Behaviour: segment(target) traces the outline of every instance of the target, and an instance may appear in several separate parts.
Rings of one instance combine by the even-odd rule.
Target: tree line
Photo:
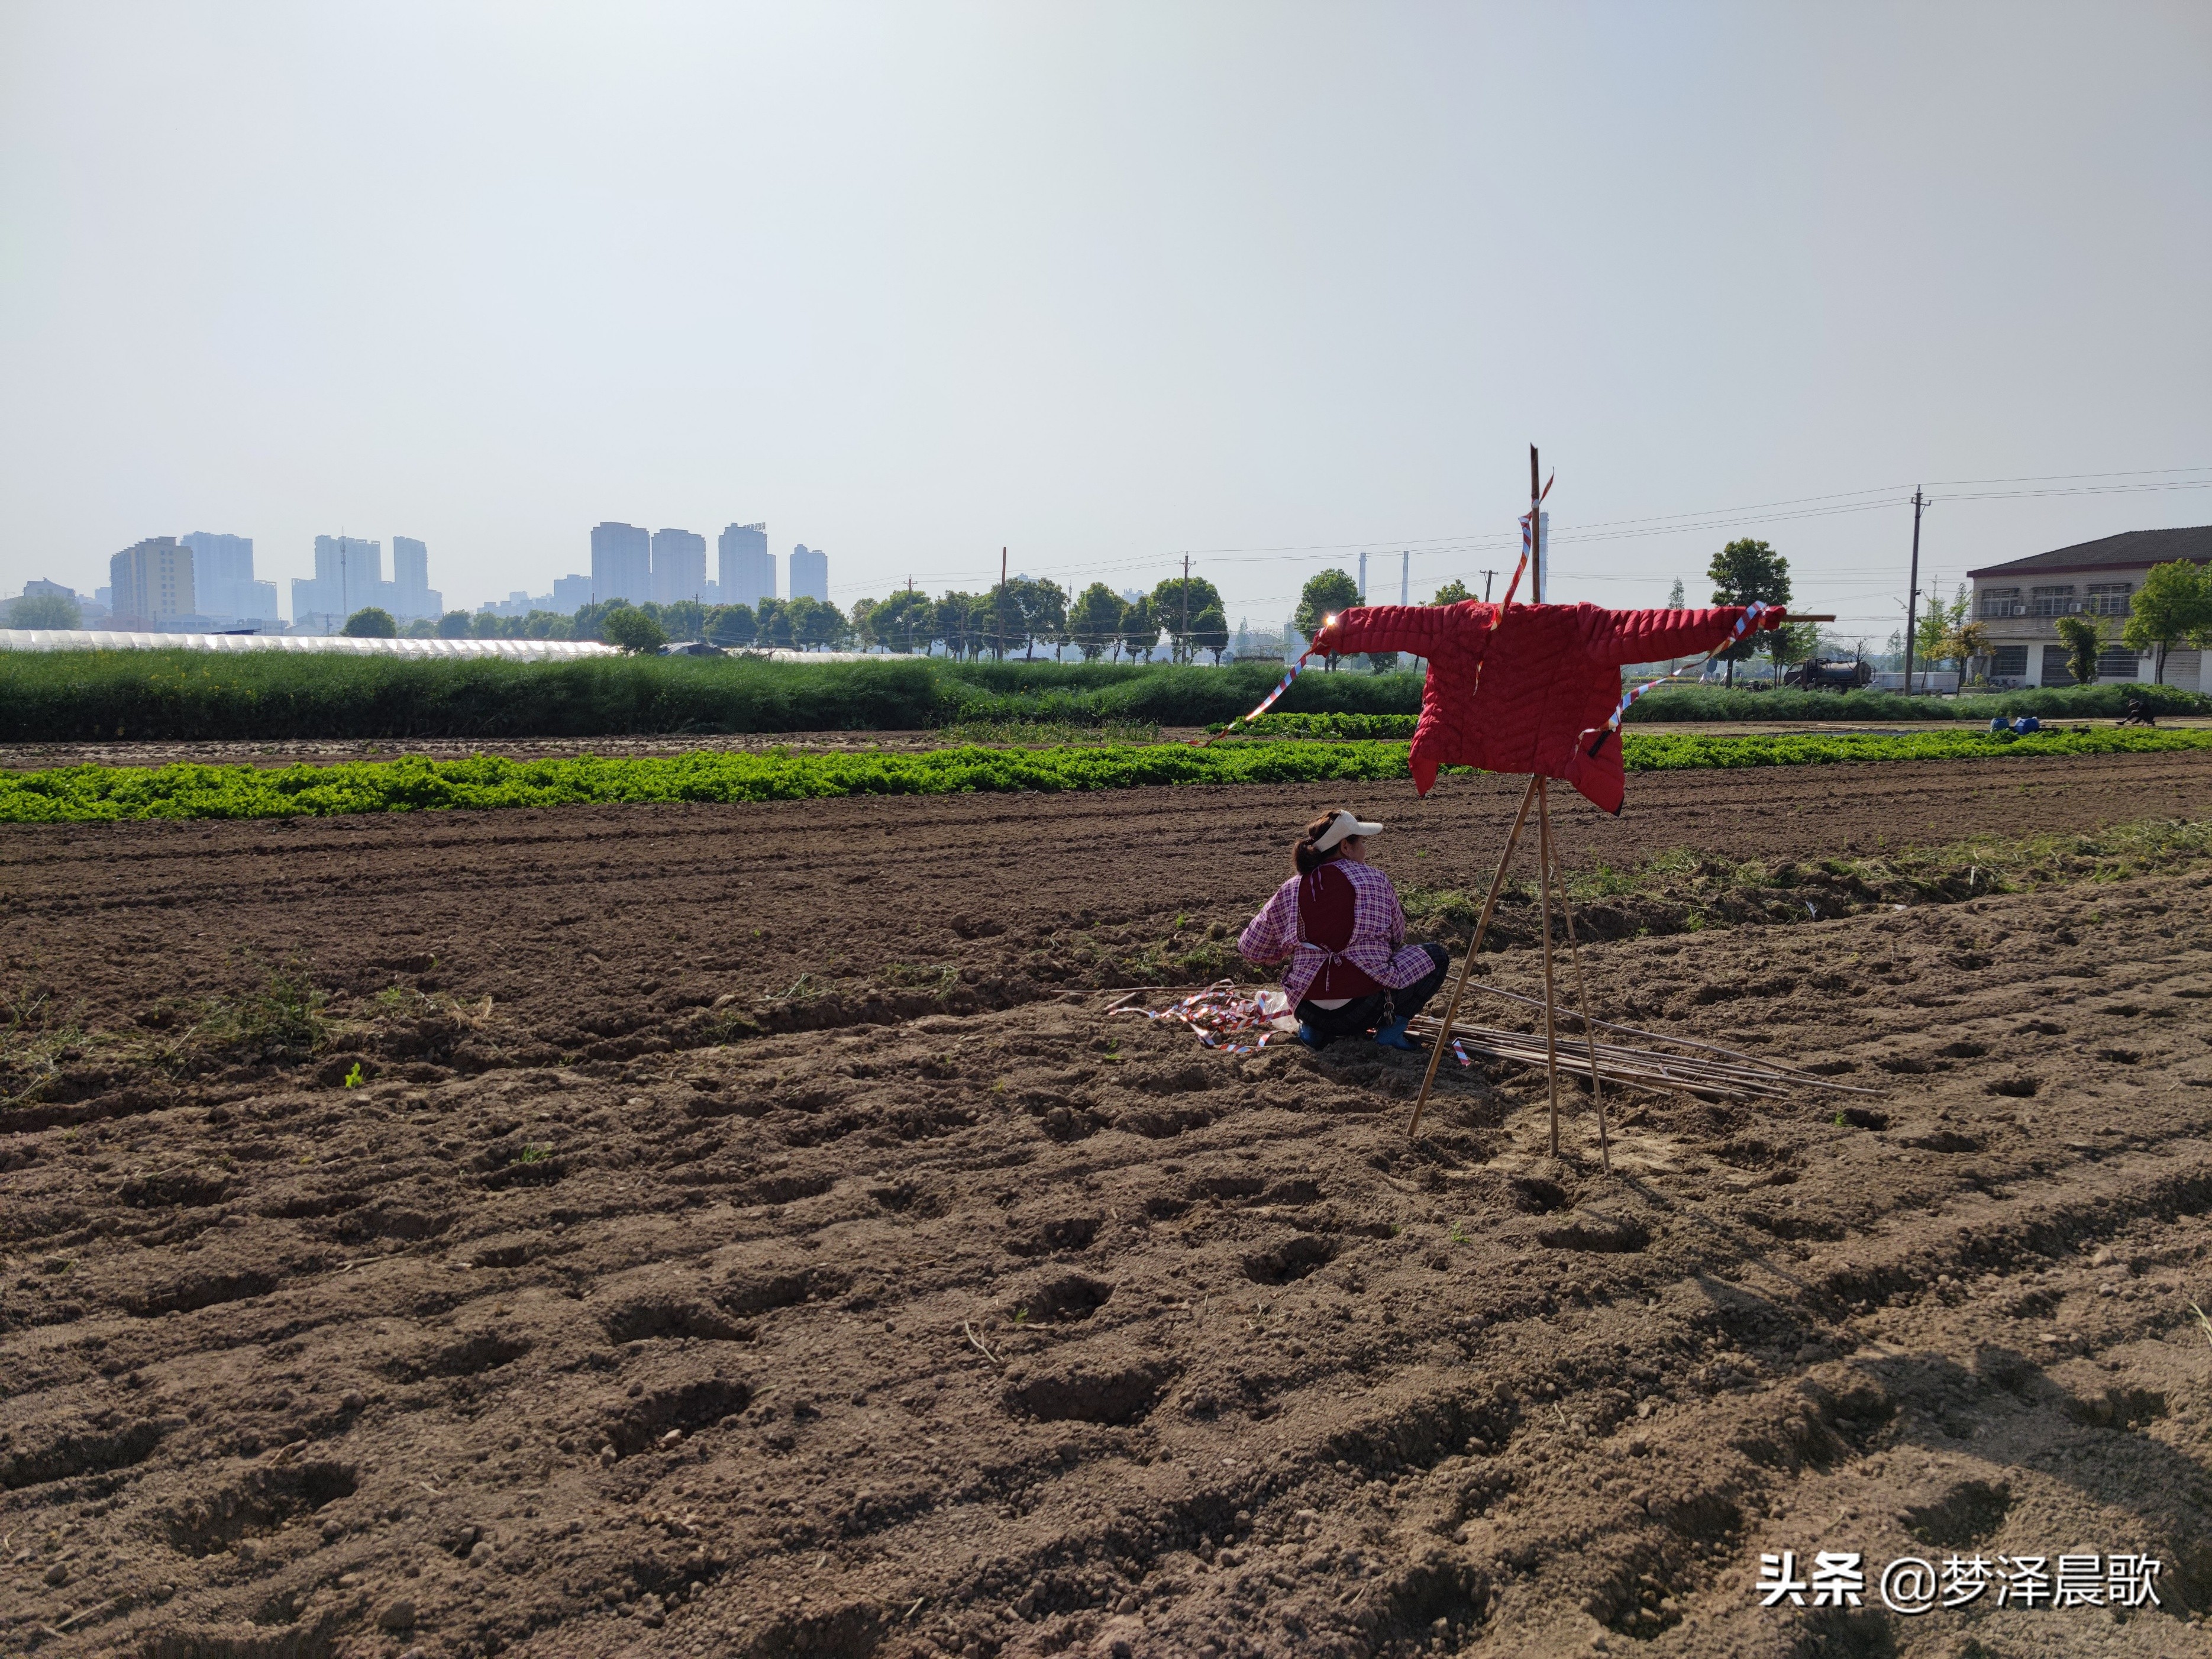
[[[701,640],[722,647],[817,650],[884,648],[916,653],[939,649],[961,659],[1032,657],[1041,648],[1074,647],[1087,659],[1151,661],[1164,641],[1170,660],[1188,664],[1206,652],[1218,665],[1231,641],[1222,601],[1216,586],[1202,578],[1177,576],[1130,600],[1098,581],[1075,595],[1047,579],[1014,578],[981,592],[898,591],[881,600],[862,598],[848,609],[809,597],[763,599],[757,605],[708,605],[695,600],[634,605],[622,599],[586,605],[570,616],[538,610],[520,617],[456,611],[400,625],[386,611],[372,607],[349,617],[343,631],[357,636],[574,639],[623,644],[657,629],[660,641]]]
[[[848,611],[808,597],[714,606],[693,600],[635,605],[619,599],[585,606],[571,616],[540,611],[520,617],[458,611],[398,626],[386,612],[371,608],[348,619],[346,633],[414,636],[595,640],[645,650],[672,640],[702,640],[726,647],[939,651],[968,660],[1075,647],[1086,660],[1151,662],[1164,640],[1170,660],[1188,664],[1206,652],[1218,665],[1231,640],[1222,599],[1210,580],[1176,576],[1129,600],[1099,581],[1075,595],[1048,580],[1018,577],[980,592],[951,591],[934,598],[913,589],[855,601]],[[2109,632],[2105,619],[2068,617],[2057,623],[2078,680],[2094,681],[2096,657],[2115,631],[2128,647],[2156,656],[2158,679],[2172,648],[2212,642],[2212,570],[2183,560],[2154,568],[2132,597],[2127,622]],[[1714,605],[1790,605],[1794,594],[1788,559],[1761,539],[1732,540],[1708,562]],[[1932,599],[1914,629],[1914,652],[1923,662],[1956,664],[1963,688],[1969,663],[1990,653],[1989,631],[1972,617],[1965,584],[1949,602]],[[1821,630],[1811,623],[1753,633],[1720,653],[1731,686],[1736,664],[1765,654],[1777,679],[1822,649]],[[1328,568],[1306,581],[1291,625],[1310,640],[1333,614],[1362,603],[1357,583],[1346,570]],[[1473,597],[1456,578],[1439,588],[1429,603],[1448,605]],[[1376,653],[1364,662],[1378,673],[1398,666],[1395,653]],[[1683,583],[1675,581],[1668,605],[1684,605]]]

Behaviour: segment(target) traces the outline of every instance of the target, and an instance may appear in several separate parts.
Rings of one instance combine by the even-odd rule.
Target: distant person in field
[[[1420,1048],[1407,1024],[1443,982],[1449,954],[1437,944],[1405,945],[1406,916],[1389,878],[1368,863],[1370,840],[1384,828],[1340,808],[1315,819],[1291,848],[1295,874],[1279,888],[1239,938],[1239,952],[1255,965],[1286,963],[1282,983],[1299,1022],[1298,1041],[1317,1050],[1336,1038],[1372,1033],[1378,1045],[1407,1051]]]

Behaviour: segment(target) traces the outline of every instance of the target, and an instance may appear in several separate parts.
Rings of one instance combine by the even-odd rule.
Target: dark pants
[[[1381,1025],[1413,1017],[1443,984],[1449,968],[1449,954],[1443,946],[1429,942],[1417,947],[1427,953],[1434,965],[1430,972],[1410,986],[1397,989],[1385,989],[1353,999],[1340,1009],[1322,1009],[1310,1000],[1300,1003],[1294,1012],[1325,1043],[1334,1037],[1359,1036]]]

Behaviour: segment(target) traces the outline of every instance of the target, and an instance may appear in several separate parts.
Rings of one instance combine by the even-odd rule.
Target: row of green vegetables
[[[160,818],[253,818],[384,811],[661,802],[757,802],[865,794],[1086,791],[1189,784],[1365,782],[1407,776],[1407,744],[1354,737],[1329,743],[1230,739],[1205,748],[1182,744],[1085,746],[1030,750],[967,747],[917,753],[696,753],[669,757],[520,761],[483,757],[444,763],[419,758],[268,769],[190,764],[137,769],[88,765],[0,775],[0,822],[29,823]],[[1893,761],[2011,758],[2212,748],[2212,732],[2100,729],[2003,739],[1955,730],[1894,734],[1798,733],[1735,737],[1628,733],[1625,757],[1630,771]]]

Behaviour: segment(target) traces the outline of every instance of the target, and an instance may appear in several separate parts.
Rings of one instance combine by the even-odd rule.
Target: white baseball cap
[[[1327,830],[1313,842],[1317,852],[1328,850],[1347,837],[1356,836],[1364,837],[1379,834],[1385,828],[1382,823],[1359,820],[1349,811],[1339,811]]]

